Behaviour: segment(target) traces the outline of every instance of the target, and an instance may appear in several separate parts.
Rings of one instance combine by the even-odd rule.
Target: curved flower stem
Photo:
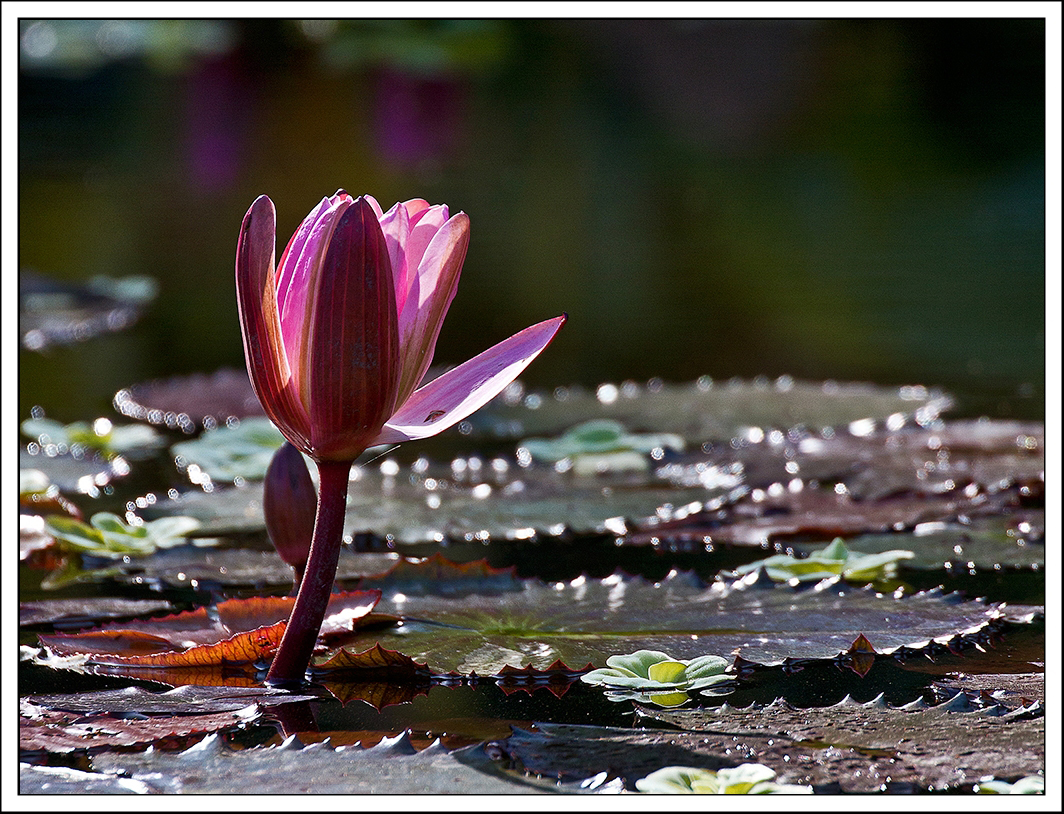
[[[352,462],[341,463],[325,461],[318,462],[319,490],[313,537],[305,571],[290,618],[265,682],[275,687],[297,685],[303,681],[326,610],[334,581],[342,539],[349,475]]]

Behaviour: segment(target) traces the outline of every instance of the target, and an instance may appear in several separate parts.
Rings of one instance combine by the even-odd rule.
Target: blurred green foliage
[[[763,375],[937,385],[958,392],[960,413],[1041,418],[1045,414],[1044,21],[1036,19],[922,20],[682,20],[262,21],[20,21],[19,130],[20,266],[64,281],[135,274],[157,278],[160,296],[138,325],[123,333],[20,357],[20,416],[36,404],[64,422],[100,414],[121,387],[160,376],[244,365],[232,280],[236,230],[254,196],[267,192],[277,204],[280,244],[319,199],[341,187],[382,201],[425,197],[471,214],[472,240],[463,279],[436,352],[441,364],[467,358],[524,325],[567,310],[570,323],[525,380],[546,387],[582,382]]]

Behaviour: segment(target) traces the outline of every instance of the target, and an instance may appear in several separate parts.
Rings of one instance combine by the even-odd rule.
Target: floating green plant
[[[636,700],[666,706],[677,706],[688,701],[688,692],[703,691],[730,680],[732,676],[725,673],[729,662],[720,656],[707,655],[688,660],[676,659],[661,651],[640,650],[631,654],[610,656],[606,661],[608,667],[594,670],[581,676],[581,680],[589,684],[605,687],[611,700]]]
[[[974,786],[974,792],[981,794],[1045,794],[1045,782],[1044,777],[1037,775],[1032,775],[1021,778],[1013,783],[991,778],[986,780],[982,780]]]
[[[813,581],[838,576],[853,582],[874,582],[891,578],[896,574],[897,563],[902,560],[913,558],[914,552],[907,550],[892,550],[869,554],[849,550],[841,538],[837,538],[829,545],[802,558],[784,554],[776,555],[735,568],[735,574],[743,575],[763,568],[770,578],[777,581]]]
[[[683,451],[685,443],[681,436],[671,433],[630,433],[621,422],[610,419],[594,419],[578,424],[556,438],[529,438],[520,443],[518,459],[536,460],[556,464],[568,461],[575,474],[588,475],[611,471],[646,471],[649,467],[648,455],[661,454],[664,450]]]
[[[180,465],[185,468],[193,482],[204,483],[212,481],[260,480],[264,478],[272,457],[285,441],[284,436],[266,417],[249,417],[231,426],[226,426],[204,432],[199,438],[174,444],[171,450]]]
[[[169,548],[187,542],[186,536],[200,526],[200,522],[191,517],[172,516],[138,524],[128,524],[116,515],[108,512],[100,512],[93,515],[88,523],[68,517],[57,515],[48,516],[45,521],[46,531],[56,539],[62,549],[68,552],[82,553],[115,559],[132,555],[149,555],[161,548]]]
[[[58,453],[94,450],[108,458],[140,451],[150,451],[162,445],[164,439],[153,427],[141,424],[133,424],[116,426],[107,418],[98,418],[91,423],[80,421],[65,425],[55,420],[42,417],[26,419],[20,426],[22,433],[46,449],[52,446]]]
[[[636,788],[642,793],[669,794],[810,794],[814,792],[810,786],[775,783],[776,772],[763,764],[746,763],[734,768],[724,768],[714,771],[698,768],[675,766],[664,767],[636,781]]]

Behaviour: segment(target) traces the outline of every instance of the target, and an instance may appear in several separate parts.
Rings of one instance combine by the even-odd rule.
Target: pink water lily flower
[[[450,217],[447,206],[416,199],[394,205],[386,214],[371,196],[354,199],[342,190],[324,200],[306,217],[282,254],[278,268],[274,267],[276,217],[272,200],[262,195],[253,203],[242,223],[237,254],[237,292],[246,358],[252,382],[266,412],[292,444],[315,460],[352,460],[369,446],[426,438],[452,426],[492,399],[543,350],[566,319],[562,316],[533,325],[417,389],[431,363],[440,328],[456,290],[469,239],[469,217],[463,212]]]
[[[354,198],[342,189],[310,211],[275,264],[276,215],[272,200],[260,195],[245,215],[238,239],[236,263],[237,298],[248,372],[264,410],[290,443],[317,463],[319,474],[318,502],[310,553],[293,613],[268,677],[275,683],[295,682],[305,672],[331,588],[343,530],[344,505],[351,463],[370,446],[427,438],[459,422],[498,394],[547,346],[566,319],[564,315],[532,325],[419,388],[430,365],[442,322],[453,299],[469,241],[469,216],[417,199],[397,204],[385,213],[371,196]]]

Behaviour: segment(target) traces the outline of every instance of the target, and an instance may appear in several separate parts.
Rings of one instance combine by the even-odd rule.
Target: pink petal
[[[370,445],[402,442],[430,437],[459,422],[487,403],[512,382],[551,341],[567,318],[563,315],[529,327],[435,379],[419,389],[397,410]]]
[[[312,447],[311,457],[318,461],[354,461],[395,409],[399,371],[399,341],[391,267],[383,233],[370,203],[360,198],[347,207],[335,224],[308,310],[311,328],[307,349],[307,379]]]
[[[315,281],[338,218],[354,199],[341,189],[331,197],[323,199],[302,222],[283,253],[277,275],[279,315],[286,356],[296,381],[296,388],[302,395],[305,407],[309,407],[306,390],[304,386],[306,358],[304,349],[310,327],[308,316],[308,295],[315,289]]]
[[[402,371],[399,393],[400,402],[404,401],[417,387],[431,363],[441,327],[456,291],[469,240],[469,217],[463,213],[458,213],[443,224],[425,249],[410,291],[399,314],[399,328]]]
[[[274,263],[276,217],[272,201],[265,194],[254,201],[246,214],[239,234],[236,261],[236,285],[238,309],[249,376],[256,393],[266,413],[288,439],[299,448],[306,450],[308,443],[308,417],[298,396],[284,350],[277,302]]]

